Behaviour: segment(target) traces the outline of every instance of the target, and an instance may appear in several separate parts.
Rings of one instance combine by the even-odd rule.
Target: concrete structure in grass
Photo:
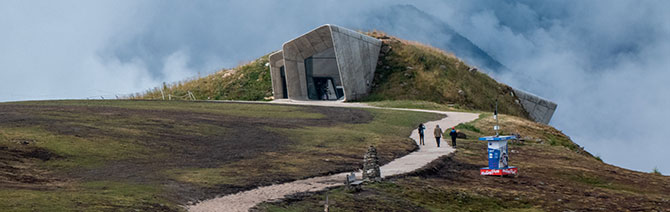
[[[382,42],[374,38],[348,29],[333,25],[323,25],[299,37],[284,43],[282,50],[270,55],[270,66],[274,99],[285,98],[299,100],[337,100],[350,101],[360,99],[366,96],[370,91]]]
[[[513,88],[513,91],[516,97],[519,99],[520,103],[524,109],[534,121],[541,123],[548,124],[550,121],[557,107],[557,104],[553,102],[525,91]]]
[[[274,99],[313,100],[330,100],[351,101],[358,100],[366,96],[370,91],[382,43],[380,40],[345,28],[333,25],[323,25],[283,44],[283,49],[270,55],[269,61]],[[514,93],[523,107],[529,114],[532,119],[538,122],[548,124],[557,106],[555,103],[521,90],[514,89]]]

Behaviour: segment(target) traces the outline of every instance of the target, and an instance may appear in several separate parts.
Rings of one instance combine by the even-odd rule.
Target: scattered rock
[[[411,66],[407,66],[406,69],[411,70],[413,70],[415,68]]]
[[[24,145],[28,145],[36,142],[34,141],[36,140],[26,139],[15,139],[17,140],[12,140],[16,143]]]
[[[459,95],[464,96],[465,96],[465,92],[464,91],[459,89],[458,92]]]
[[[447,67],[446,65],[440,65],[440,67],[439,65],[440,69],[445,69],[446,71]]]
[[[467,135],[463,132],[459,131],[457,131],[457,138],[466,139],[467,139]]]

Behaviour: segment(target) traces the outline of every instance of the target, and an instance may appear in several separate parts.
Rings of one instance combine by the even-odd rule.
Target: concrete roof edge
[[[343,27],[342,27],[335,25],[330,25],[332,29],[333,28],[344,29],[342,30],[337,30],[340,31],[347,31],[351,33],[355,33],[356,34],[361,35],[361,40],[365,42],[370,43],[377,46],[381,46],[382,41],[378,39],[359,32]],[[351,37],[352,36],[347,33],[342,32],[342,34],[346,35]]]
[[[282,45],[282,49],[288,44],[294,42],[298,39],[307,35],[308,34],[315,32],[315,31],[325,27],[331,28],[337,28],[339,32],[339,29],[343,29],[357,34],[362,35],[363,39],[361,40],[379,46],[381,45],[381,40],[375,38],[356,31],[343,27],[332,24],[324,24],[298,36],[290,40],[283,43]],[[372,42],[368,39],[374,39],[375,41],[376,42]],[[332,30],[329,30],[331,34],[332,34]],[[345,34],[347,33],[342,33]]]
[[[276,51],[270,54],[269,57],[270,58],[275,57],[275,55],[277,55],[281,54],[283,58],[283,50],[279,50],[277,51]]]
[[[557,106],[557,103],[554,102],[545,98],[530,92],[520,89],[512,87],[512,88],[514,91],[515,92],[521,92],[526,94],[529,95],[533,96],[537,98],[548,102],[552,104]]]
[[[288,44],[294,42],[298,39],[307,35],[308,34],[315,32],[315,31],[325,27],[327,27],[329,28],[335,25],[328,24],[324,24],[311,30],[296,37],[290,40],[283,43],[282,45],[282,49]]]

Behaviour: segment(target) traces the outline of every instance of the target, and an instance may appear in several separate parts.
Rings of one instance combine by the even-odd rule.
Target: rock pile
[[[377,155],[377,151],[375,147],[374,146],[370,146],[367,152],[364,156],[363,173],[363,180],[366,181],[372,181],[377,182],[381,181],[381,175],[378,156]]]

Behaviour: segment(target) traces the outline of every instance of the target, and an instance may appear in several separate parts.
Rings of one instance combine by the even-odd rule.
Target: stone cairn
[[[363,173],[362,173],[364,182],[365,181],[370,181],[377,182],[381,181],[381,175],[378,156],[377,155],[377,151],[375,147],[374,146],[370,146],[367,152],[364,156]]]

